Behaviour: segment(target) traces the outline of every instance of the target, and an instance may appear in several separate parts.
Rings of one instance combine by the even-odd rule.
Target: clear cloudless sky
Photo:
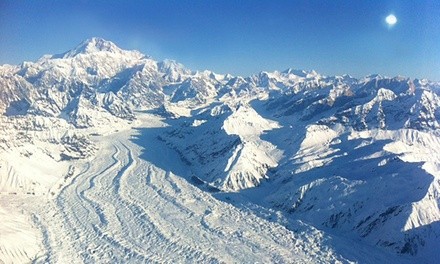
[[[158,60],[167,58],[176,60],[194,71],[208,69],[220,73],[229,73],[245,76],[262,71],[283,70],[289,68],[316,70],[325,75],[338,75],[346,73],[357,77],[378,73],[389,76],[402,75],[414,78],[427,78],[440,82],[440,0],[268,0],[177,0],[173,1],[163,0],[151,1],[71,0],[0,0],[0,64],[17,64],[23,61],[36,60],[44,54],[57,54],[71,49],[87,38],[96,36],[113,41],[123,49],[136,49]],[[399,19],[393,27],[387,25],[384,18],[391,13]]]

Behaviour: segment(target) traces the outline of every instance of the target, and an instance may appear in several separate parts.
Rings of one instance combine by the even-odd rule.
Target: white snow
[[[268,221],[248,211],[243,211],[227,203],[218,200],[188,182],[188,171],[184,164],[180,164],[177,153],[167,148],[155,135],[144,128],[159,129],[165,126],[157,116],[145,115],[140,117],[142,130],[129,129],[108,135],[96,142],[101,152],[89,160],[74,162],[75,172],[71,179],[64,181],[57,196],[37,196],[32,200],[26,200],[27,204],[13,209],[11,215],[2,214],[0,258],[7,263],[11,261],[34,261],[38,263],[99,262],[229,262],[285,262],[334,261],[341,260],[340,256],[319,247],[316,242],[306,241],[279,223]],[[32,211],[35,216],[31,220],[29,214],[24,213],[25,220],[16,217],[20,207]],[[2,201],[9,197],[2,193]],[[25,243],[14,243],[19,239]],[[13,228],[19,229],[14,233]]]
[[[294,70],[263,72],[247,77],[217,74],[210,71],[194,72],[171,60],[157,61],[137,51],[127,51],[104,39],[92,38],[64,54],[44,56],[36,62],[0,66],[0,240],[0,263],[253,263],[430,263],[439,258],[440,216],[440,119],[440,84],[424,80],[411,80],[400,76],[392,78],[372,75],[359,80],[347,75],[326,77],[314,71]]]

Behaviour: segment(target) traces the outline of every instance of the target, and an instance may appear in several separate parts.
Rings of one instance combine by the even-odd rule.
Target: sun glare
[[[397,19],[395,15],[391,14],[387,16],[385,20],[388,25],[391,26],[395,25],[397,23]]]

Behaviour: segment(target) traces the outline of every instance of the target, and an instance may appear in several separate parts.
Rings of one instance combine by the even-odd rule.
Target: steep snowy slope
[[[337,233],[361,238],[368,243],[392,250],[400,254],[424,256],[426,262],[439,256],[435,248],[439,245],[440,230],[438,224],[440,219],[439,200],[439,158],[437,154],[440,140],[438,128],[439,112],[439,98],[435,86],[431,89],[404,78],[376,78],[367,78],[347,87],[329,87],[297,94],[277,96],[265,103],[269,110],[260,107],[263,115],[279,122],[283,128],[265,138],[284,151],[285,158],[271,176],[274,181],[266,184],[272,193],[264,199],[268,206],[283,209],[293,219],[301,219]]]
[[[18,66],[2,66],[0,73],[0,82],[4,91],[0,99],[0,110],[8,116],[30,114],[63,118],[78,127],[89,127],[94,125],[94,119],[99,119],[103,116],[110,115],[129,120],[133,119],[133,107],[137,109],[147,109],[164,104],[166,93],[175,102],[193,98],[200,100],[216,94],[215,85],[220,82],[213,78],[189,71],[179,64],[169,60],[158,62],[136,51],[124,51],[111,42],[96,37],[85,41],[75,48],[63,54],[44,56],[36,62],[25,62]]]
[[[46,55],[35,62],[25,62],[17,66],[3,65],[0,69],[0,110],[2,121],[0,126],[3,154],[0,158],[2,174],[0,184],[3,192],[15,192],[19,189],[34,189],[32,178],[40,179],[46,177],[40,176],[39,170],[30,170],[29,166],[35,167],[34,163],[49,164],[60,161],[60,156],[65,159],[89,157],[89,134],[104,134],[119,127],[124,127],[135,119],[134,109],[148,109],[164,105],[165,100],[176,100],[183,89],[192,89],[197,100],[193,104],[199,103],[209,94],[215,94],[215,87],[219,82],[215,77],[189,71],[180,64],[168,60],[157,62],[137,51],[122,50],[113,43],[99,38],[93,38],[83,42],[73,49],[58,55]],[[177,101],[194,100],[186,94],[182,94]],[[208,85],[212,85],[208,93],[199,90]],[[83,142],[72,147],[72,139]],[[42,175],[51,175],[43,169]],[[85,130],[75,128],[91,128]]]
[[[253,190],[254,202],[284,211],[292,221],[300,219],[339,235],[360,239],[366,243],[401,254],[422,256],[426,262],[438,255],[435,249],[439,243],[440,231],[438,224],[440,220],[439,199],[439,158],[437,154],[439,147],[439,98],[436,84],[423,85],[417,80],[371,76],[358,81],[348,77],[323,78],[313,74],[311,84],[304,84],[309,81],[299,77],[288,87],[284,78],[274,78],[280,73],[274,73],[270,82],[262,81],[256,83],[267,85],[237,97],[234,88],[216,104],[183,119],[182,123],[174,121],[167,141],[178,150],[192,168],[196,177],[222,190],[235,191],[260,185],[262,179],[269,178],[260,189]],[[219,116],[212,118],[212,112],[221,112]],[[263,80],[267,80],[267,74],[263,74]],[[176,124],[182,124],[176,129]]]
[[[265,177],[268,169],[277,165],[277,161],[281,158],[281,152],[277,150],[275,146],[268,142],[260,139],[262,132],[279,127],[276,123],[263,118],[247,103],[239,102],[235,105],[221,104],[216,104],[202,110],[190,117],[172,122],[172,130],[160,137],[181,153],[182,157],[193,170],[194,176],[198,179],[206,182],[222,190],[237,190],[258,186]]]

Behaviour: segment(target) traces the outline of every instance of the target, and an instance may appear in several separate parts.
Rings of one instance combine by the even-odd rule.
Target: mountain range
[[[328,239],[319,243],[329,245],[342,262],[374,263],[384,253],[396,262],[418,262],[431,263],[440,257],[438,250],[440,243],[440,84],[429,80],[373,75],[358,79],[348,75],[325,76],[313,71],[290,69],[284,71],[262,72],[246,77],[203,71],[193,71],[172,60],[157,61],[137,51],[123,50],[111,42],[100,38],[93,38],[83,42],[73,49],[62,54],[44,56],[35,62],[0,66],[0,150],[0,195],[21,194],[62,197],[62,186],[78,175],[78,165],[102,154],[101,139],[127,129],[139,131],[131,140],[141,145],[146,144],[143,135],[151,132],[143,126],[146,115],[154,116],[167,124],[156,131],[154,138],[177,156],[185,169],[168,164],[162,165],[176,175],[182,174],[189,183],[219,201],[253,213],[271,221],[279,221],[284,228],[314,237],[316,233],[301,230],[297,223],[304,223],[335,238],[334,244]],[[337,238],[364,246],[373,257],[368,257],[339,245]],[[315,258],[314,262],[326,262],[331,260]],[[144,152],[145,161],[154,159]],[[283,220],[272,219],[280,213]],[[59,173],[54,173],[52,168],[61,168]]]

